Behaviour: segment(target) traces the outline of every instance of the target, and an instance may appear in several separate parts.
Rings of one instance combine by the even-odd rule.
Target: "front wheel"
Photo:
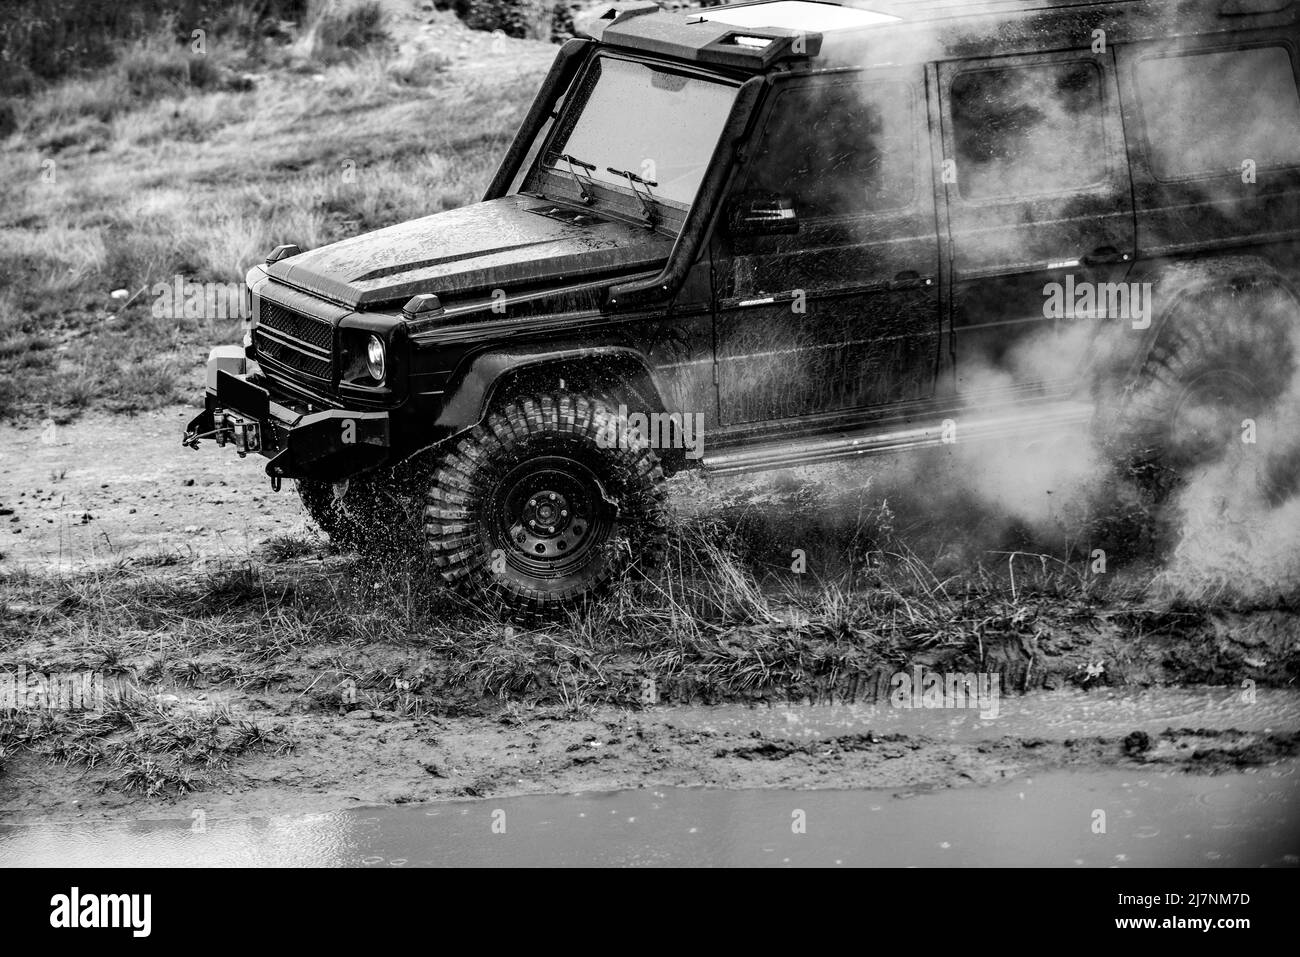
[[[629,429],[603,401],[560,393],[506,402],[437,459],[425,501],[425,539],[443,580],[462,590],[478,593],[517,619],[549,617],[598,594],[635,565],[648,565],[662,552],[665,536],[663,471],[644,438]]]

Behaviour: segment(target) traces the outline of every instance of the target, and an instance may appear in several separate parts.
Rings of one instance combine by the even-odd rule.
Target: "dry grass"
[[[205,787],[227,773],[241,752],[290,746],[277,721],[360,709],[404,717],[494,715],[507,722],[518,708],[543,707],[578,717],[601,705],[635,708],[655,703],[877,700],[893,673],[919,665],[946,672],[998,672],[1004,692],[1048,687],[1187,682],[1288,684],[1300,666],[1300,655],[1277,622],[1295,620],[1296,596],[1259,608],[1155,599],[1151,575],[1090,577],[1086,562],[1022,549],[987,551],[961,575],[937,575],[932,556],[951,542],[913,533],[905,542],[892,529],[899,516],[880,506],[837,530],[855,549],[826,542],[842,559],[801,576],[763,558],[780,532],[756,518],[675,519],[666,563],[551,626],[527,629],[502,624],[441,587],[417,564],[394,567],[332,554],[310,539],[273,538],[245,560],[197,565],[175,553],[61,576],[19,571],[0,578],[0,671],[98,672],[132,691],[101,714],[14,714],[0,722],[0,751],[30,751],[54,761],[113,768],[109,787],[169,794]],[[1242,623],[1255,614],[1265,626],[1225,641],[1223,621]],[[1264,649],[1258,643],[1268,633],[1278,638]],[[250,723],[250,710],[268,718]]]
[[[265,544],[261,558],[196,568],[174,555],[147,562],[135,560],[68,578],[17,572],[0,581],[10,614],[0,638],[9,662],[31,661],[69,671],[119,669],[185,685],[293,686],[322,666],[333,672],[330,681],[313,686],[317,706],[334,707],[327,690],[349,675],[384,708],[403,690],[363,662],[420,662],[431,708],[486,698],[519,697],[545,703],[638,702],[643,677],[652,675],[661,687],[695,688],[681,697],[802,696],[811,685],[927,658],[965,671],[1003,666],[1006,650],[1047,636],[1066,645],[1105,617],[1166,613],[1146,592],[1151,578],[1113,578],[1103,586],[1081,564],[1046,555],[991,552],[964,577],[940,579],[917,554],[892,537],[873,540],[857,565],[847,563],[818,575],[799,576],[763,567],[742,557],[753,543],[716,521],[677,524],[668,560],[641,580],[629,580],[598,604],[574,610],[569,620],[534,629],[503,625],[428,577],[418,565],[396,569],[359,559],[329,557],[307,540],[275,539]],[[1214,610],[1181,603],[1182,611],[1204,615]]]
[[[251,61],[247,48],[212,40],[203,56],[173,41],[171,28],[132,41],[117,60],[90,76],[72,78],[14,101],[17,131],[0,142],[0,353],[0,418],[36,415],[65,418],[89,406],[124,412],[197,397],[208,346],[239,339],[238,319],[159,319],[152,315],[153,286],[183,275],[187,281],[235,282],[275,244],[290,242],[309,248],[476,200],[550,57],[547,45],[508,40],[510,68],[452,70],[453,57],[437,48],[437,32],[423,45],[389,43],[363,3],[358,20],[339,24],[315,14],[297,40]],[[127,304],[109,296],[117,288],[138,296]]]
[[[135,691],[113,697],[102,710],[69,712],[47,711],[18,711],[0,715],[0,757],[25,751],[66,767],[112,769],[104,787],[153,796],[182,794],[202,789],[230,771],[232,762],[250,751],[286,751],[293,746],[282,727],[265,727],[255,722],[234,720],[228,712],[218,707],[203,713],[182,713]]]

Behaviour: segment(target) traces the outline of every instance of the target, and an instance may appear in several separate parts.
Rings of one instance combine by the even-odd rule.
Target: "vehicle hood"
[[[643,271],[663,265],[674,241],[650,230],[606,218],[598,211],[584,212],[585,220],[573,224],[573,211],[562,208],[559,219],[541,213],[558,208],[553,204],[528,196],[509,196],[431,215],[301,253],[272,265],[266,270],[273,278],[357,310],[391,301],[403,302],[420,292],[455,297],[526,284],[571,281]]]

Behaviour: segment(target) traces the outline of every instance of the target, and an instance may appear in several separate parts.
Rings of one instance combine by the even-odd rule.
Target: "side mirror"
[[[793,202],[790,198],[781,196],[750,194],[742,194],[732,199],[729,205],[728,224],[730,233],[737,236],[790,234],[798,232],[798,221]]]

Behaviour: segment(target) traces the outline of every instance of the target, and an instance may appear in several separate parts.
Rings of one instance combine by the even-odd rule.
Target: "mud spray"
[[[1289,362],[1289,378],[1282,395],[1257,416],[1241,420],[1238,441],[1230,443],[1220,458],[1193,471],[1173,504],[1180,524],[1180,535],[1164,574],[1162,582],[1176,593],[1192,597],[1228,596],[1256,600],[1274,599],[1300,586],[1300,497],[1296,496],[1297,472],[1300,467],[1300,365],[1293,361],[1300,353],[1300,330],[1293,322],[1290,349],[1279,347],[1273,355],[1278,363]]]

